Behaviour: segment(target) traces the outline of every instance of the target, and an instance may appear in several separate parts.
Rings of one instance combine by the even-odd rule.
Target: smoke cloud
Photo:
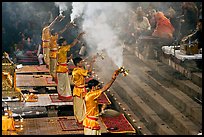
[[[118,67],[121,67],[123,64],[123,47],[120,41],[119,36],[119,32],[115,25],[122,16],[121,15],[128,11],[128,5],[125,3],[115,3],[107,2],[109,3],[99,2],[89,2],[83,3],[77,2],[79,3],[73,3],[73,11],[75,11],[74,15],[81,15],[83,10],[83,15],[82,30],[86,32],[86,34],[84,38],[87,44],[90,48],[92,52],[105,51],[107,54]],[[81,5],[82,6],[77,6],[77,5]]]
[[[55,4],[58,8],[59,6],[59,11],[60,13],[58,14],[62,15],[62,12],[67,10],[67,8],[66,3],[68,2],[55,2]]]
[[[72,12],[70,16],[71,22],[74,22],[74,19],[80,17],[82,14],[86,3],[84,2],[73,2],[72,5],[73,9],[72,7]]]

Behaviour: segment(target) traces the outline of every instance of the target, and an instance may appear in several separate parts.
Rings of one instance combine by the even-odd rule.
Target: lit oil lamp
[[[100,56],[103,61],[105,57],[104,57],[103,53],[97,53],[97,56]]]
[[[123,65],[122,68],[121,66],[118,70],[118,72],[123,74],[123,76],[127,76],[129,74],[129,70],[125,69]]]
[[[64,11],[60,9],[60,11],[59,18],[60,16],[59,22],[60,22],[66,17],[61,13]]]

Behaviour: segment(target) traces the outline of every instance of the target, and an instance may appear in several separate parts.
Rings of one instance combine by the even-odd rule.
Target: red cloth
[[[133,133],[137,132],[135,130],[129,122],[125,117],[124,114],[120,114],[119,116],[113,117],[101,117],[102,121],[105,125],[108,131],[112,133]],[[113,129],[113,130],[110,129],[114,128]]]
[[[166,18],[162,12],[157,12],[155,15],[156,23],[156,27],[152,35],[155,36],[162,38],[166,38],[170,39],[173,38],[173,33],[175,30],[170,21],[168,18]]]
[[[72,102],[73,100],[73,98],[71,98],[70,100],[66,99],[68,100],[63,99],[65,100],[61,100],[57,97],[59,96],[57,95],[50,94],[49,96],[52,102],[52,103],[61,102]]]
[[[83,130],[84,129],[83,125],[79,124],[77,124],[75,119],[60,118],[59,117],[58,121],[63,131],[70,131]]]

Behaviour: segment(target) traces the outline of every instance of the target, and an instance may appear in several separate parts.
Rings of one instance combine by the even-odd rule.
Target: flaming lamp
[[[118,72],[123,74],[123,76],[127,76],[129,74],[129,70],[125,69],[123,65],[122,68],[121,66],[118,70]]]
[[[103,54],[104,53],[97,53],[97,55],[101,57],[102,60],[105,58]]]
[[[59,22],[60,22],[66,17],[61,13],[64,11],[60,9],[60,14],[59,15],[60,19]]]

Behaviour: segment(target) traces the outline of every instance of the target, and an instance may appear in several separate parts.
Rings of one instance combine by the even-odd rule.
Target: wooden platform
[[[45,73],[43,74],[48,73],[49,73],[49,69],[45,67],[47,66],[45,65],[39,65],[41,66],[35,65],[26,65],[21,68],[17,69],[16,70],[16,74],[33,74],[42,73],[40,74]]]
[[[57,84],[55,82],[51,83],[47,82],[47,78],[50,79],[52,78],[51,75],[16,75],[16,83],[17,87],[50,87],[57,86]]]
[[[54,106],[69,105],[73,105],[73,102],[55,102],[53,103],[49,95],[50,94],[38,94],[38,101],[36,102],[25,102],[25,106]]]
[[[23,122],[17,121],[15,121],[15,125],[18,126],[22,125],[22,128],[16,128],[16,131],[2,131],[2,135],[82,135],[84,134],[83,130],[63,131],[61,127],[59,121],[58,123],[59,118],[75,119],[74,118],[74,116],[68,116],[64,117],[56,117],[40,118],[36,118],[24,119],[24,121]],[[101,121],[99,121],[99,122],[101,126],[102,133],[107,133],[107,131],[105,127],[103,125]]]

